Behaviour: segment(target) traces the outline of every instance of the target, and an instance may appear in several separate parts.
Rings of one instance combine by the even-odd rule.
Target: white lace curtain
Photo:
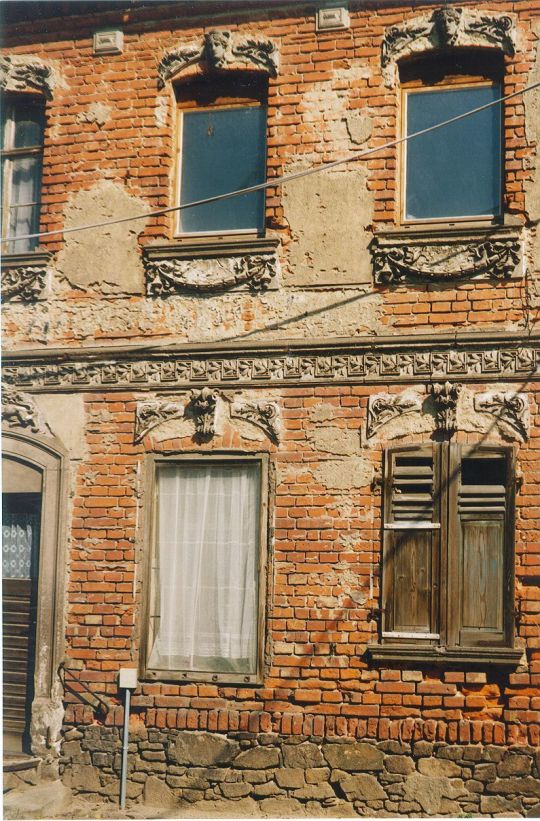
[[[260,492],[259,465],[247,464],[166,465],[158,470],[158,538],[154,584],[158,584],[156,635],[149,661],[151,668],[200,671],[252,673],[256,671],[257,646],[258,572]]]

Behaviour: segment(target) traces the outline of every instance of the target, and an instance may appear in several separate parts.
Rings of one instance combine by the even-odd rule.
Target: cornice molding
[[[168,81],[174,78],[185,69],[196,63],[202,63],[207,72],[220,71],[237,68],[255,70],[276,78],[278,67],[278,56],[275,44],[267,38],[255,36],[240,36],[227,30],[214,30],[205,34],[203,40],[176,48],[167,52],[158,65],[158,88],[162,89]]]
[[[83,351],[19,352],[13,355],[4,353],[4,378],[6,384],[18,389],[30,389],[42,392],[61,391],[187,389],[207,385],[213,388],[345,384],[406,384],[453,381],[465,382],[528,381],[540,376],[540,337],[513,334],[432,335],[420,334],[406,337],[380,337],[307,343],[296,340],[250,346],[246,344],[185,346],[149,351],[103,349],[99,352]]]

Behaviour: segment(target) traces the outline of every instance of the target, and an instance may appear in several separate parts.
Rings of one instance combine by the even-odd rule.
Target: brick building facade
[[[128,799],[193,802],[222,796],[300,811],[412,814],[535,813],[539,805],[539,634],[538,345],[540,180],[536,168],[540,128],[538,87],[486,110],[472,130],[467,119],[406,146],[393,145],[355,161],[354,155],[539,82],[540,7],[534,0],[449,3],[350,2],[348,7],[286,2],[252,3],[27,3],[6,12],[2,82],[5,95],[5,237],[2,276],[4,303],[4,537],[6,737],[14,752],[33,752],[45,776],[57,772],[75,790],[117,798],[123,709],[118,669],[137,667],[139,680],[131,701]],[[241,200],[146,216],[214,194],[224,167],[225,191],[315,167],[323,170]],[[211,539],[177,533],[182,521],[194,530],[200,519],[199,479],[211,486],[209,508],[223,497],[231,507],[212,538],[220,557],[203,553]],[[29,645],[19,644],[11,610],[28,618]],[[240,152],[229,156],[228,128],[234,129]],[[181,516],[173,511],[185,498],[194,499]],[[223,628],[228,650],[214,649]],[[201,625],[209,612],[220,628]]]

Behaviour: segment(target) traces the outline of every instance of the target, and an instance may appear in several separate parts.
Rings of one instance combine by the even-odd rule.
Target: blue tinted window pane
[[[498,215],[500,211],[501,163],[501,143],[500,106],[497,105],[428,134],[417,137],[406,144],[406,219],[414,219]],[[501,94],[498,86],[409,93],[407,97],[407,135],[497,99]]]
[[[264,182],[266,159],[266,109],[261,107],[237,108],[187,112],[183,116],[181,194],[180,198],[181,204],[190,202]],[[250,229],[262,229],[264,222],[264,190],[218,202],[186,209],[180,212],[180,224],[182,232],[223,231]]]

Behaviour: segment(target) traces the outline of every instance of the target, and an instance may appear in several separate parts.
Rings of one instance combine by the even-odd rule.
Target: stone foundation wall
[[[131,802],[171,807],[182,804],[221,799],[254,799],[265,812],[278,815],[317,814],[331,809],[331,814],[388,815],[436,815],[537,816],[540,811],[540,752],[529,746],[504,748],[493,745],[451,745],[418,741],[411,744],[391,740],[375,743],[336,738],[302,737],[287,738],[269,734],[232,733],[227,736],[205,732],[147,729],[141,725],[130,734],[127,794]],[[94,726],[67,730],[60,767],[64,783],[77,792],[98,794],[117,802],[119,791],[121,736],[119,729]]]

